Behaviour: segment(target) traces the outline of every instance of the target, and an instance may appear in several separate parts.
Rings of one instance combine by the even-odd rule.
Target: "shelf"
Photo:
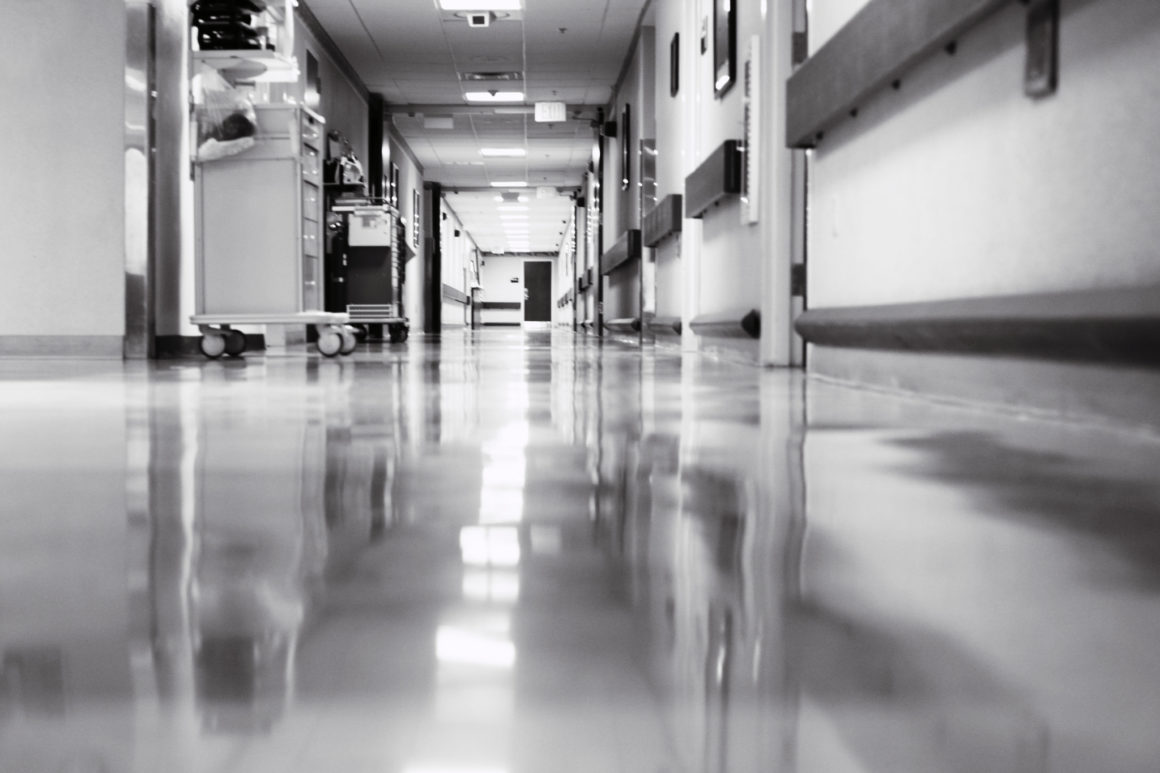
[[[199,63],[215,68],[228,80],[235,82],[239,81],[282,82],[296,82],[299,76],[297,63],[294,58],[277,52],[260,49],[243,49],[239,50],[213,50],[192,52],[194,64]]]

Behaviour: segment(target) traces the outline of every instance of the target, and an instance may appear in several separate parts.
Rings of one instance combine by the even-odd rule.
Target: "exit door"
[[[525,261],[524,266],[524,322],[551,322],[551,279],[552,263],[548,261]]]

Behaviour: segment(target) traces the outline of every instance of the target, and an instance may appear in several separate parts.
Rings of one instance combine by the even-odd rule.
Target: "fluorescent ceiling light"
[[[522,102],[524,99],[524,91],[497,91],[470,91],[465,93],[466,100],[472,102]]]
[[[512,205],[500,205],[497,209],[501,212],[527,212],[529,208],[527,206],[511,204]]]
[[[521,11],[521,0],[439,0],[439,4],[442,9],[448,11]]]
[[[491,187],[508,188],[518,188],[527,187],[528,183],[525,181],[498,181],[490,183]]]
[[[526,151],[524,148],[514,147],[501,148],[495,147],[489,147],[479,149],[480,156],[489,157],[526,157]]]

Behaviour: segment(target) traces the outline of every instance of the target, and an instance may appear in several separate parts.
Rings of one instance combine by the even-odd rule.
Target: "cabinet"
[[[288,104],[256,105],[259,129],[256,145],[243,153],[223,159],[195,164],[195,203],[198,265],[197,280],[199,313],[208,315],[287,314],[320,310],[322,196],[321,159],[324,119],[304,107]]]

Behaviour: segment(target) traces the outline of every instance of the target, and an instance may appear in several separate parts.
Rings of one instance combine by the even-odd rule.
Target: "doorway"
[[[552,261],[524,261],[524,322],[551,322],[551,287]]]

